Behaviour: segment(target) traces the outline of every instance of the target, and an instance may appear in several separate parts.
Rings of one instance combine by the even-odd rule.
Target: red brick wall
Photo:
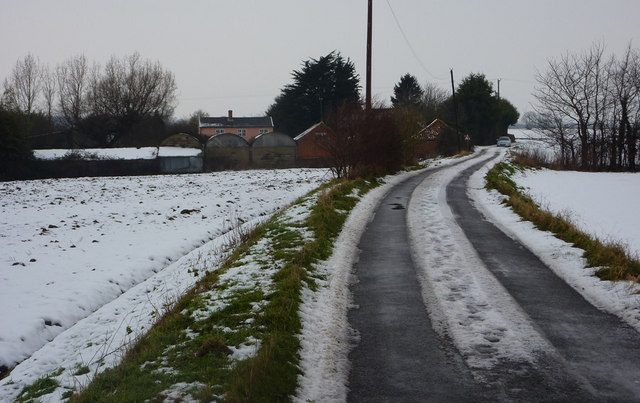
[[[322,147],[322,142],[327,140],[325,139],[336,134],[330,128],[325,125],[321,124],[308,133],[298,141],[298,159],[326,159],[331,158],[331,154]],[[324,135],[320,134],[324,132]]]

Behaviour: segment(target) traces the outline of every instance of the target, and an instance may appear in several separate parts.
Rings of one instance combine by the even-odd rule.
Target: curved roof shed
[[[178,133],[167,137],[160,143],[160,147],[170,147],[193,148],[197,148],[202,150],[203,146],[199,140],[195,137],[189,134],[185,133]]]
[[[248,168],[250,164],[250,158],[249,143],[241,137],[231,133],[222,133],[211,137],[207,141],[205,149],[206,159],[206,170],[239,169]]]
[[[290,137],[282,133],[276,132],[270,132],[258,136],[252,139],[251,146],[252,161],[254,166],[258,168],[287,168],[294,167],[296,162],[297,146],[296,142]]]

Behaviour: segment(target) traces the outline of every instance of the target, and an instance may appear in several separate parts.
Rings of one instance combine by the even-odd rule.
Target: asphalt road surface
[[[349,311],[349,323],[359,333],[360,341],[349,355],[352,367],[350,372],[348,401],[433,401],[437,402],[486,401],[640,401],[640,334],[616,317],[597,309],[561,280],[532,253],[486,220],[469,199],[466,190],[469,176],[490,159],[481,154],[475,157],[479,162],[463,171],[447,185],[446,198],[457,222],[484,264],[513,298],[538,332],[552,347],[552,351],[541,354],[531,364],[506,359],[484,372],[468,367],[452,341],[435,331],[425,305],[408,237],[406,208],[415,188],[423,181],[428,181],[437,170],[425,171],[394,187],[380,204],[359,244],[361,252],[353,271],[358,281],[351,288],[357,308]]]

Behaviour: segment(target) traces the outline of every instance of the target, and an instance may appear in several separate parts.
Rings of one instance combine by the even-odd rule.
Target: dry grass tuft
[[[640,261],[632,256],[624,246],[616,242],[604,242],[580,231],[567,216],[557,215],[541,209],[532,199],[523,194],[509,177],[514,171],[513,167],[500,162],[487,174],[487,187],[497,190],[508,197],[506,204],[525,220],[532,222],[539,230],[551,232],[560,239],[572,244],[576,247],[584,250],[584,256],[587,260],[589,266],[599,268],[596,273],[602,280],[618,281],[623,280],[640,282]]]
[[[233,353],[231,349],[227,346],[219,339],[208,339],[202,343],[195,353],[195,357],[202,357],[210,353],[215,353],[220,354],[229,355]]]

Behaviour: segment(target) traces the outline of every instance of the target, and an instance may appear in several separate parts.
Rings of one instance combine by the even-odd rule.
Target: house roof
[[[441,131],[450,128],[445,122],[437,118],[428,125],[418,133],[430,140],[436,140]]]
[[[214,147],[232,147],[230,148],[239,147],[248,147],[249,143],[243,138],[235,134],[231,133],[221,133],[213,136],[208,139],[206,145],[207,149]]]
[[[273,121],[270,116],[258,117],[234,117],[230,119],[227,115],[220,117],[200,117],[199,122],[200,128],[211,128],[209,127],[218,128],[264,128],[268,127],[273,128]]]
[[[313,131],[315,129],[319,126],[325,124],[322,122],[318,122],[320,123],[317,123],[307,129],[294,138],[295,141],[298,141],[306,135]]]

